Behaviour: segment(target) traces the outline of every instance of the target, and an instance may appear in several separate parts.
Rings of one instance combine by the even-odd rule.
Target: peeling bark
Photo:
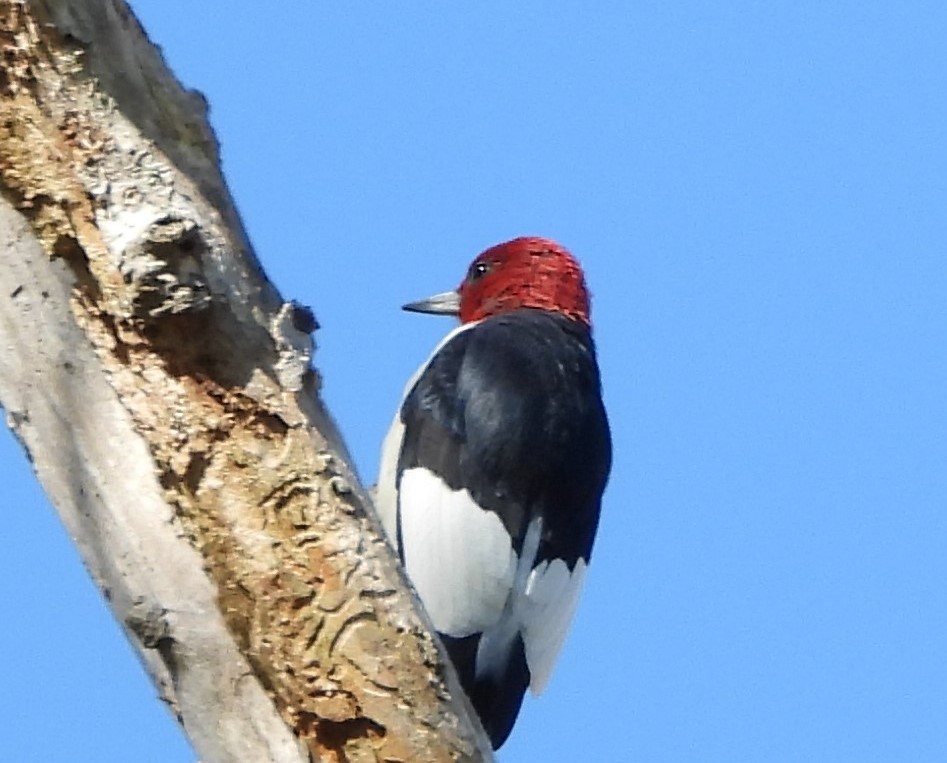
[[[201,95],[180,88],[122,0],[0,0],[0,396],[8,421],[29,452],[35,470],[160,692],[178,716],[204,763],[223,761],[492,761],[489,747],[376,525],[368,498],[349,466],[344,446],[318,395],[320,379],[311,366],[315,321],[309,310],[283,301],[254,258],[219,170],[217,146]]]

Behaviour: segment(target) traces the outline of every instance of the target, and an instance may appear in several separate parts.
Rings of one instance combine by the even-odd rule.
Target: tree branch
[[[0,0],[0,343],[0,399],[47,492],[160,691],[179,717],[203,761],[491,761],[489,747],[376,525],[367,497],[349,466],[343,444],[318,396],[319,378],[311,366],[313,318],[307,310],[283,301],[252,254],[219,170],[217,147],[201,96],[180,88],[122,0]]]

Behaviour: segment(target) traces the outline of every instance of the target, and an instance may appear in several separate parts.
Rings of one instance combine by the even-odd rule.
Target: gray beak
[[[437,294],[430,297],[403,305],[402,309],[412,312],[458,316],[460,307],[460,296],[457,291],[450,291]]]

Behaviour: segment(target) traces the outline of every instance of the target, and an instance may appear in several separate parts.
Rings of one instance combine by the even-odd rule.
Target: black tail
[[[518,634],[512,646],[506,668],[497,675],[484,675],[477,679],[475,668],[476,656],[481,634],[477,634],[462,638],[440,635],[458,673],[463,687],[471,701],[490,740],[494,749],[499,749],[508,737],[515,723],[530,677],[526,661],[523,640]]]

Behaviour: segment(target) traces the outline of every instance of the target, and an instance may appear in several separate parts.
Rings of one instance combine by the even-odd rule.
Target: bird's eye
[[[490,263],[484,262],[475,262],[470,268],[468,272],[467,279],[470,282],[474,282],[480,279],[490,271],[491,267]]]

